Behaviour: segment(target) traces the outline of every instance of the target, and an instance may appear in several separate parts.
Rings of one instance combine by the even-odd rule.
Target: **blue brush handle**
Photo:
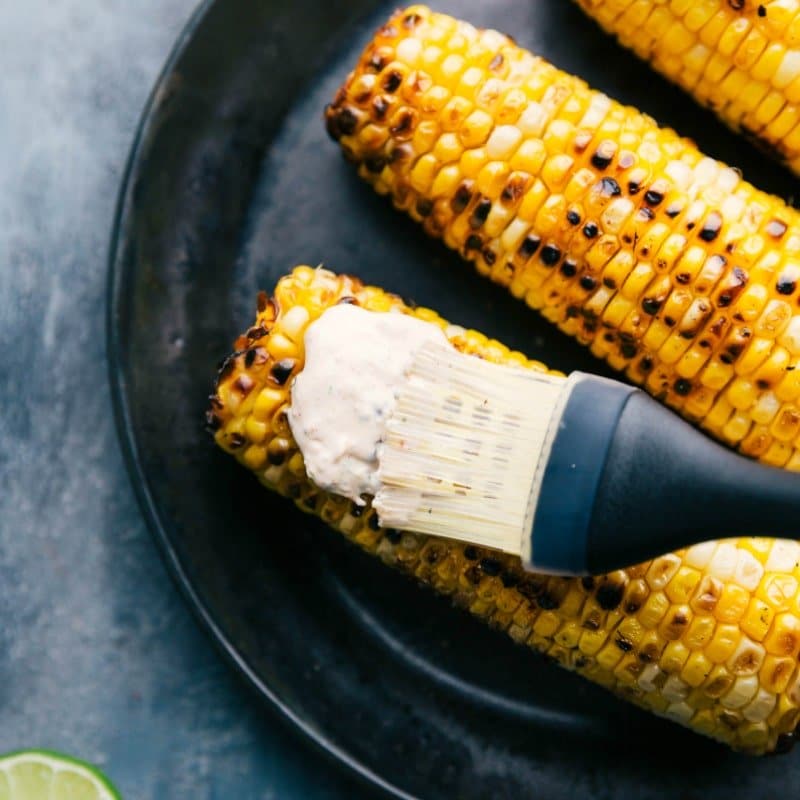
[[[675,549],[711,539],[740,536],[782,536],[796,539],[800,533],[800,475],[756,463],[719,445],[636,388],[595,376],[574,372],[568,384],[570,390],[552,438],[549,456],[539,482],[527,561],[531,569],[559,574],[598,574],[640,562]]]

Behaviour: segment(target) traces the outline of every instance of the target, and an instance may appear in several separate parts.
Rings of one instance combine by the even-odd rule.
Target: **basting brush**
[[[561,377],[496,364],[461,354],[445,343],[429,343],[417,351],[398,394],[379,452],[379,490],[374,502],[383,526],[465,541],[519,555],[528,569],[557,574],[599,574],[718,536],[784,535],[794,539],[800,507],[800,476],[759,464],[724,448],[632,386],[581,372]]]

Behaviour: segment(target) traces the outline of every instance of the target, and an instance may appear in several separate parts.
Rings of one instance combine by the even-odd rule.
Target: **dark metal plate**
[[[359,182],[324,132],[320,113],[375,27],[393,8],[364,2],[222,0],[204,5],[178,43],[146,110],[122,193],[112,250],[109,292],[109,354],[120,436],[144,511],[181,588],[217,642],[258,693],[329,753],[390,793],[430,798],[697,797],[767,796],[800,781],[798,758],[748,759],[630,707],[511,642],[355,550],[288,503],[266,492],[203,434],[201,423],[216,363],[253,318],[256,294],[297,263],[319,264],[359,275],[564,369],[604,370],[583,351],[498,288],[490,285]],[[603,36],[566,0],[452,0],[445,9],[479,24],[501,28],[558,64],[695,137],[707,151],[738,164],[763,187],[789,195],[795,182]]]

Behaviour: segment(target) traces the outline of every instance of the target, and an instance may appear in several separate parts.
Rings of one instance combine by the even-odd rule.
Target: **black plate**
[[[255,294],[297,263],[321,264],[359,275],[565,369],[603,369],[583,351],[498,288],[487,283],[360,183],[324,133],[320,114],[371,32],[392,9],[361,2],[222,0],[204,5],[181,38],[147,107],[121,197],[111,257],[109,324],[111,371],[120,436],[145,514],[183,591],[217,642],[257,692],[336,758],[394,795],[432,798],[607,797],[703,797],[763,796],[800,782],[797,758],[753,761],[620,703],[605,692],[551,665],[365,556],[281,499],[266,492],[202,433],[201,423],[216,364],[254,317]],[[743,166],[750,177],[771,190],[790,194],[794,182],[608,40],[566,0],[452,0],[445,10],[513,33],[518,41],[696,138],[707,151]]]

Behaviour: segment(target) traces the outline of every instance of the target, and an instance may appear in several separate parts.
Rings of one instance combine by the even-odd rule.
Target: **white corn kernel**
[[[795,541],[793,541],[779,539],[774,541],[768,558],[765,567],[766,571],[771,572],[784,572],[791,573],[800,561],[800,545]]]
[[[688,723],[691,719],[695,712],[694,708],[684,702],[677,702],[668,706],[664,713],[666,717],[680,723]]]
[[[489,157],[493,159],[505,159],[513,155],[522,139],[522,131],[515,125],[502,125],[495,128],[492,132],[486,144],[486,150]]]
[[[717,548],[709,564],[708,570],[711,575],[723,581],[728,581],[734,578],[735,570],[738,559],[738,549],[732,542],[721,542]]]
[[[711,560],[718,546],[718,542],[714,541],[707,541],[693,546],[688,549],[685,554],[684,559],[687,565],[700,569],[704,569]]]
[[[736,709],[744,707],[755,695],[759,688],[759,675],[750,675],[737,678],[729,690],[720,700],[720,704],[725,707],[731,709]]]
[[[759,689],[754,699],[747,705],[743,708],[742,713],[745,719],[754,722],[765,721],[776,705],[777,696],[763,689]]]
[[[749,551],[739,548],[738,553],[734,576],[734,581],[743,588],[752,592],[756,590],[764,573],[764,569],[761,563]]]

